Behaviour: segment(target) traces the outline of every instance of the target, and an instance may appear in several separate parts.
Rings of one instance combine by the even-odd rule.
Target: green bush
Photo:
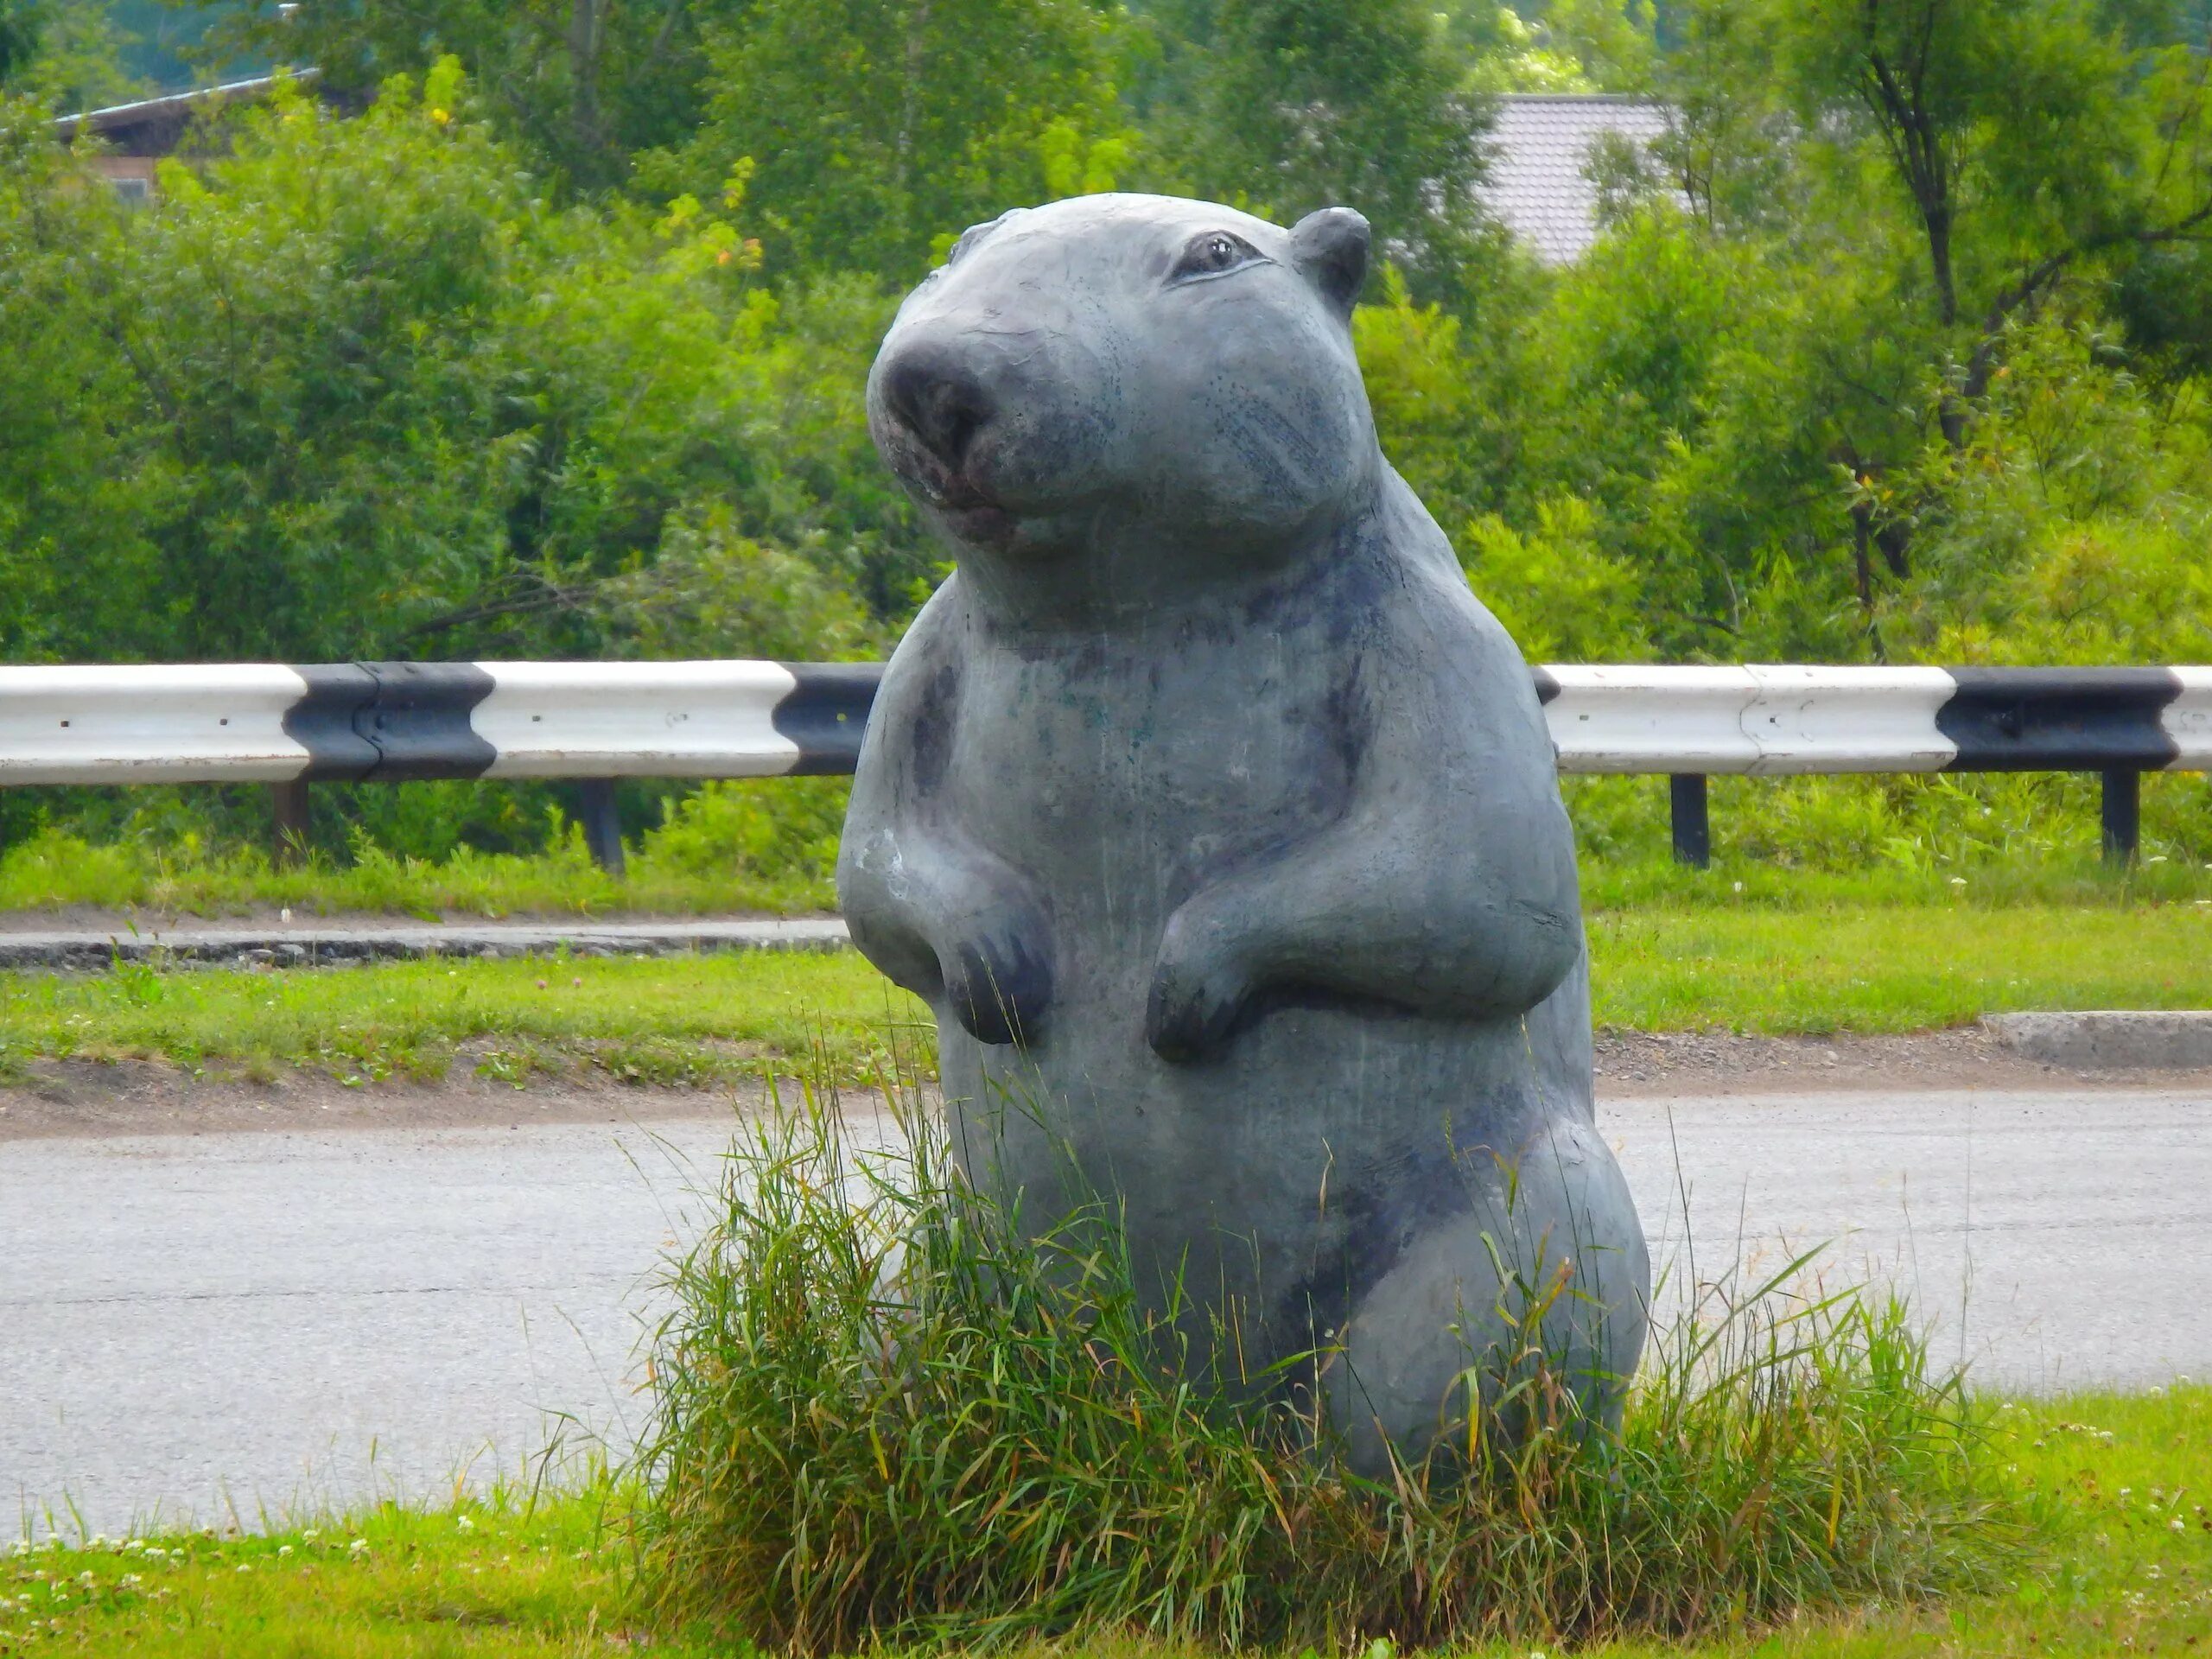
[[[2040,872],[2076,871],[2101,858],[2101,783],[2094,775],[2063,773],[1931,774],[1777,778],[1714,777],[1707,785],[1714,855],[1730,863],[1775,871],[1980,880],[2003,869],[2031,880]],[[1569,777],[1562,789],[1586,865],[1600,868],[1666,858],[1670,843],[1667,779],[1658,777]],[[2199,775],[2152,773],[2143,779],[2140,879],[2165,871],[2191,890],[2212,888],[2198,876],[2212,864],[2212,782]]]
[[[1698,1286],[1688,1317],[1656,1338],[1618,1436],[1579,1421],[1541,1352],[1503,1357],[1522,1438],[1479,1432],[1374,1484],[1347,1473],[1294,1388],[1268,1402],[1180,1371],[1167,1319],[1142,1313],[1104,1204],[1033,1237],[959,1181],[940,1127],[903,1102],[888,1145],[845,1128],[834,1091],[817,1084],[800,1103],[747,1122],[722,1179],[714,1227],[669,1274],[672,1308],[653,1341],[650,1387],[657,1412],[636,1525],[648,1592],[665,1620],[797,1654],[1134,1633],[1225,1649],[1349,1648],[1382,1637],[1405,1647],[1694,1635],[1875,1599],[1914,1600],[1988,1582],[2024,1541],[2019,1518],[1994,1491],[1960,1380],[1936,1374],[1902,1307],[1796,1290],[1802,1260],[1764,1283]],[[1535,1330],[1541,1296],[1513,1311]]]
[[[850,785],[845,778],[802,777],[709,782],[687,795],[671,800],[664,823],[645,834],[639,860],[641,870],[687,877],[748,877],[766,881],[825,884],[832,880]]]

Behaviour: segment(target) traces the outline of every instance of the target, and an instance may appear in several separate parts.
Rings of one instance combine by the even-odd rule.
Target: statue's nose
[[[900,346],[885,370],[881,382],[886,400],[893,414],[950,471],[959,471],[976,435],[996,412],[994,399],[960,354],[943,342],[919,340]]]

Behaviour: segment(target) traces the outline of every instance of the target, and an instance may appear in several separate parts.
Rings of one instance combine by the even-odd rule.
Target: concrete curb
[[[2001,1046],[2036,1061],[2081,1070],[2114,1069],[2181,1070],[2212,1066],[2212,1011],[2091,1011],[2068,1013],[2025,1013],[1986,1016],[1980,1022]]]
[[[835,950],[849,943],[844,922],[837,918],[745,920],[672,920],[664,923],[507,923],[191,927],[114,934],[74,931],[0,933],[0,969],[99,969],[120,963],[200,963],[222,966],[307,966],[444,957],[499,957],[548,955],[565,947],[571,956],[597,957],[761,950]]]

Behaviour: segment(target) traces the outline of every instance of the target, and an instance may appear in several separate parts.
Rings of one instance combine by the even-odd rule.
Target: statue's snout
[[[977,437],[997,415],[997,402],[965,356],[951,343],[924,337],[901,344],[883,367],[880,384],[885,405],[895,422],[951,474],[962,473]]]

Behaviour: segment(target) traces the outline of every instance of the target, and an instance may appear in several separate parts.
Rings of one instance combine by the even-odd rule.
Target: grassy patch
[[[602,1488],[531,1504],[512,1495],[421,1509],[387,1505],[343,1516],[272,1522],[247,1535],[153,1529],[131,1540],[74,1540],[50,1549],[0,1545],[0,1659],[126,1654],[156,1659],[499,1659],[644,1653],[690,1659],[732,1649],[651,1627],[625,1523],[632,1497]],[[2204,1490],[2212,1465],[2212,1388],[2181,1386],[2164,1392],[1977,1405],[1990,1470],[2020,1502],[2034,1503],[2049,1541],[2046,1556],[1993,1593],[1732,1630],[1695,1643],[1619,1643],[1584,1650],[1601,1655],[1802,1656],[1804,1659],[1865,1659],[1892,1655],[2202,1652],[2212,1635],[2212,1506]],[[1114,1637],[1049,1649],[1055,1659],[1198,1659],[1187,1645]],[[1498,1643],[1469,1651],[1526,1659],[1528,1645]],[[1021,1659],[1046,1659],[1046,1650],[1013,1647]]]
[[[463,846],[441,860],[407,857],[368,846],[343,863],[319,856],[294,868],[277,868],[258,849],[181,857],[133,843],[93,844],[64,835],[48,833],[0,855],[0,910],[31,912],[79,907],[214,918],[288,906],[304,915],[379,914],[433,918],[452,916],[805,913],[833,909],[834,886],[822,870],[762,872],[734,857],[721,869],[696,868],[639,854],[620,879],[600,869],[574,837],[542,854],[481,853]]]
[[[257,1077],[282,1066],[313,1066],[349,1081],[439,1077],[459,1060],[496,1079],[518,1084],[582,1066],[639,1083],[711,1084],[823,1048],[846,1071],[870,1063],[887,1020],[927,1022],[927,1012],[849,952],[381,963],[366,967],[289,970],[168,969],[139,964],[99,975],[0,974],[0,1082],[41,1058],[152,1058]],[[1591,916],[1596,1017],[1601,1027],[1656,1030],[1714,1027],[1774,1033],[1910,1031],[1956,1025],[1988,1012],[2039,1008],[2212,1007],[2212,906],[2191,904],[2110,908],[1946,905],[1797,912],[1745,902],[1725,906],[1653,905]]]
[[[1211,1311],[1213,1363],[1196,1362],[1173,1287],[1148,1297],[1135,1281],[1103,1205],[1046,1228],[995,1207],[953,1173],[944,1127],[915,1112],[890,1147],[848,1142],[833,1104],[809,1103],[749,1124],[726,1171],[721,1218],[677,1267],[652,1370],[660,1433],[645,1455],[652,1494],[639,1516],[646,1585],[663,1620],[807,1656],[981,1639],[1077,1642],[1116,1631],[1220,1649],[1340,1650],[1382,1639],[1408,1649],[1698,1637],[1885,1601],[1914,1603],[1998,1584],[2025,1560],[2029,1510],[1999,1484],[1958,1380],[1936,1374],[1900,1307],[1767,1285],[1703,1287],[1697,1316],[1655,1338],[1618,1433],[1585,1416],[1561,1344],[1574,1294],[1507,1261],[1497,1308],[1478,1310],[1496,1339],[1470,1350],[1433,1442],[1369,1478],[1346,1466],[1318,1381],[1352,1362],[1319,1330],[1312,1350],[1246,1376],[1230,1312]]]
[[[612,1495],[605,1489],[533,1504],[504,1497],[423,1510],[394,1505],[253,1532],[149,1530],[144,1537],[0,1553],[0,1656],[130,1654],[153,1659],[347,1659],[356,1656],[443,1659],[448,1656],[583,1656],[643,1649],[676,1656],[705,1649],[649,1643],[641,1635],[622,1541],[607,1524]]]
[[[2212,1007],[2212,904],[2139,905],[2121,908],[2035,906],[1990,907],[1969,902],[1869,909],[1777,910],[1749,900],[1726,905],[1654,906],[1595,912],[1589,918],[1596,1019],[1600,1027],[1655,1030],[1713,1027],[1772,1033],[1907,1031],[1957,1026],[1989,1013],[2038,1009]]]
[[[261,839],[245,843],[211,830],[198,816],[212,804],[204,791],[189,801],[166,789],[131,791],[124,821],[88,836],[51,823],[0,849],[0,909],[30,911],[77,906],[212,915],[288,906],[308,913],[373,912],[438,915],[779,912],[825,910],[834,906],[833,869],[848,785],[836,777],[713,782],[658,802],[660,821],[630,837],[626,874],[611,878],[588,857],[580,827],[555,810],[537,826],[514,822],[515,790],[474,783],[420,784],[400,791],[372,788],[353,804],[373,803],[386,828],[416,846],[410,853],[381,843],[362,823],[323,822],[309,860],[297,868],[274,868]],[[509,851],[482,850],[456,837],[462,822],[495,833]],[[318,790],[322,808],[354,791]]]
[[[1718,856],[1710,869],[1695,870],[1666,858],[1583,858],[1580,868],[1583,901],[1589,911],[1656,908],[1739,911],[1747,908],[1818,912],[1850,909],[2062,908],[2124,912],[2212,900],[2212,867],[2156,855],[2133,866],[2114,868],[2096,856],[2028,857],[1972,866],[1896,867],[1876,864],[1845,871],[1802,868],[1753,858]]]
[[[305,866],[276,868],[262,845],[194,829],[192,812],[161,789],[130,793],[138,808],[120,823],[80,834],[54,825],[14,836],[0,852],[0,910],[32,912],[75,906],[213,917],[288,906],[302,914],[545,915],[787,913],[830,911],[846,780],[809,777],[715,783],[658,802],[661,821],[632,834],[626,874],[612,878],[592,863],[577,826],[556,814],[532,833],[537,850],[484,851],[442,834],[427,837],[439,850],[394,851],[357,825],[348,839],[324,836]],[[1664,779],[1570,779],[1569,801],[1581,834],[1584,896],[1590,907],[1917,907],[1967,899],[1980,906],[2125,906],[2212,899],[2208,849],[2185,835],[2149,836],[2139,863],[2115,871],[2097,856],[2094,802],[2082,780],[2023,776],[1975,780],[1830,779],[1714,780],[1719,859],[1711,871],[1687,871],[1667,856]],[[2081,794],[2068,812],[2076,832],[2056,838],[2004,832],[1987,841],[1933,832],[1868,810],[1897,793],[1948,803],[1948,817],[1980,823],[1973,791]],[[2155,827],[2160,799],[2212,823],[2202,779],[2152,776],[2145,812]],[[385,804],[417,801],[435,822],[441,791],[496,785],[412,785]],[[2037,815],[2015,800],[1999,822]]]
[[[491,1078],[517,1084],[582,1065],[638,1084],[715,1084],[795,1057],[820,1055],[844,1072],[867,1067],[890,1026],[927,1020],[926,1012],[851,953],[758,951],[651,959],[433,960],[302,970],[171,969],[127,964],[103,975],[0,975],[0,1064],[43,1058],[104,1060],[151,1058],[254,1077],[277,1065],[315,1067],[351,1084],[440,1077],[460,1059]]]

